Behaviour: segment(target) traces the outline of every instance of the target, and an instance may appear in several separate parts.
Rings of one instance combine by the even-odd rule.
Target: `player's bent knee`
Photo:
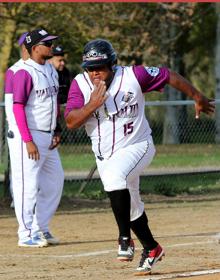
[[[109,191],[122,190],[127,188],[126,179],[124,175],[120,172],[111,171],[105,170],[101,175],[102,182],[104,186],[105,191]]]

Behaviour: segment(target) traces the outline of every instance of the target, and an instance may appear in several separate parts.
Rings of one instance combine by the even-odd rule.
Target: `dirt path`
[[[195,280],[220,280],[220,245],[216,236],[220,231],[220,200],[211,200],[209,201],[185,202],[176,202],[172,201],[146,204],[147,212],[151,228],[156,238],[165,249],[166,257],[155,267],[151,276],[137,277],[133,275],[141,254],[139,241],[135,241],[137,248],[134,261],[126,264],[118,262],[115,258],[117,249],[117,229],[111,211],[106,203],[98,205],[98,202],[87,203],[85,208],[77,202],[66,206],[62,205],[52,221],[51,228],[54,234],[60,238],[61,242],[60,246],[53,246],[46,248],[17,248],[17,223],[12,210],[0,209],[0,223],[1,227],[0,234],[0,279],[4,280],[19,279],[66,280],[81,280],[85,279],[94,280],[103,280],[111,279],[115,280],[154,279],[179,279],[178,275],[185,273],[191,273],[206,271],[210,273],[217,271],[216,273],[191,277],[189,276],[180,279]]]

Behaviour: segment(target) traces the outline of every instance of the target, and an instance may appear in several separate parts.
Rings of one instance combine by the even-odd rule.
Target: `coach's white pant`
[[[144,204],[141,200],[139,189],[139,177],[144,168],[150,164],[154,156],[155,152],[155,149],[151,135],[146,141],[139,143],[134,144],[118,150],[108,159],[105,159],[101,161],[98,159],[96,160],[98,169],[104,188],[108,192],[118,190],[129,189],[130,194],[131,198],[131,207],[130,220],[133,221],[140,217],[143,213],[144,209]]]
[[[40,155],[40,160],[36,161],[28,158],[28,154],[26,149],[26,145],[21,138],[17,126],[13,127],[14,138],[8,138],[10,156],[14,198],[16,216],[19,224],[18,232],[19,240],[25,240],[31,236],[34,236],[39,230],[44,232],[49,230],[49,223],[59,204],[63,190],[64,174],[57,149],[51,150],[47,149],[51,143],[52,134],[38,131],[31,131],[34,143],[37,145]]]

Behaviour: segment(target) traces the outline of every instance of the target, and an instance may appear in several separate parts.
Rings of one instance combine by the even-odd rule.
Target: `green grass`
[[[216,173],[209,173],[203,174],[166,175],[141,177],[140,184],[141,192],[145,194],[162,194],[168,196],[173,196],[184,193],[189,194],[220,193],[220,174]],[[187,145],[162,145],[156,147],[157,153],[150,167],[161,169],[167,168],[172,171],[174,168],[183,167],[190,169],[190,167],[202,167],[207,166],[220,167],[220,145],[193,144]],[[60,147],[60,153],[63,165],[65,171],[89,171],[95,162],[94,154],[93,156],[90,145],[84,146],[76,146],[70,145]],[[106,197],[102,184],[100,180],[95,179],[88,182],[84,190],[79,196],[94,199],[102,199]],[[76,180],[65,182],[63,196],[71,197],[77,195],[83,181]],[[4,195],[3,194],[2,186],[0,186],[0,196]],[[4,166],[0,164],[0,170],[4,171]]]
[[[183,144],[179,145],[162,145],[156,146],[156,155],[151,165],[152,168],[158,168],[188,167],[186,168],[194,167],[198,167],[211,166],[215,167],[220,166],[220,145],[196,144]],[[65,171],[77,170],[75,171],[85,170],[89,170],[95,163],[95,158],[91,150],[90,146],[64,146],[60,149],[60,153],[63,166]]]
[[[211,194],[220,193],[220,174],[216,173],[208,173],[204,174],[181,175],[157,176],[147,176],[141,177],[140,184],[140,189],[142,194],[158,194],[167,196],[172,197],[181,194],[194,195],[207,194]],[[83,182],[82,180],[69,181],[65,181],[63,193],[63,197],[67,197],[69,198],[79,196],[77,197],[99,200],[103,199],[107,197],[104,191],[102,183],[99,179],[95,179],[88,182],[85,187],[82,193],[78,193]],[[0,183],[0,198],[3,197],[3,189]]]
[[[96,180],[92,180],[87,183],[85,188],[83,192],[79,194],[78,192],[80,188],[83,181],[78,180],[76,181],[66,181],[64,186],[63,195],[64,196],[69,197],[78,196],[82,198],[99,199],[101,199],[106,198],[106,194],[104,191],[103,186],[100,180],[98,179],[94,179]]]
[[[140,184],[142,192],[146,194],[151,193],[160,194],[168,196],[174,196],[178,194],[195,194],[216,193],[220,193],[220,173],[202,173],[198,174],[194,173],[194,174],[169,175],[157,176],[147,176],[141,177],[141,181]]]
[[[159,167],[157,168],[164,167],[192,167],[215,166],[213,167],[220,166],[220,145],[196,144],[185,145],[183,144],[181,145],[166,145],[157,146],[157,152],[155,157],[152,163],[151,167]]]
[[[179,194],[198,195],[203,194],[207,194],[220,193],[220,174],[216,173],[208,173],[204,174],[190,174],[179,175],[147,176],[142,176],[140,182],[140,189],[142,194],[158,194],[168,196],[175,196]],[[83,198],[100,199],[107,198],[106,194],[103,189],[103,186],[100,180],[96,179],[88,182],[84,190],[79,196]],[[70,197],[77,196],[82,183],[83,182],[78,180],[76,181],[66,181],[64,187],[63,196]]]
[[[73,170],[78,171],[89,170],[95,163],[95,158],[93,154],[86,153],[80,154],[76,154],[72,153],[74,154],[61,155],[61,159],[64,170],[69,171]]]

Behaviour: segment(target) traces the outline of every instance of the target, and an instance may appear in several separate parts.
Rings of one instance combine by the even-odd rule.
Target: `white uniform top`
[[[12,125],[16,125],[16,123],[15,118],[13,112],[13,77],[16,72],[17,71],[18,71],[24,62],[24,60],[22,59],[20,59],[7,70],[5,77],[5,91],[4,89],[5,95],[4,97],[5,101],[5,109],[6,117],[8,124],[8,128],[10,129]]]
[[[119,67],[111,84],[107,92],[108,98],[103,106],[100,107],[86,123],[85,125],[88,136],[90,136],[92,141],[92,148],[94,153],[98,156],[106,158],[111,156],[113,152],[121,148],[134,143],[143,141],[152,133],[144,114],[145,102],[140,86],[135,77],[131,67]],[[91,93],[91,87],[94,86],[90,83],[85,84],[83,75],[81,74],[76,77],[79,86],[84,96],[85,104],[89,101]],[[85,73],[83,74],[86,76],[89,74]]]
[[[95,113],[86,121],[85,126],[88,135],[91,138],[93,151],[98,158],[109,158],[113,153],[119,149],[135,143],[138,143],[146,140],[151,133],[151,129],[145,116],[145,102],[142,88],[134,73],[133,67],[124,67],[118,66],[116,69],[114,78],[107,92],[108,97],[104,105],[97,109]],[[91,93],[93,90],[93,86],[86,71],[82,74],[78,74],[75,78],[79,88],[83,95],[85,104],[89,102]],[[152,77],[157,75],[160,71],[159,68],[145,68]],[[156,86],[161,89],[167,81],[168,74],[167,74],[162,84]],[[68,99],[71,99],[71,89],[70,91]],[[154,84],[158,83],[157,79]],[[152,70],[156,72],[152,74]]]
[[[28,59],[20,66],[19,70],[15,73],[14,78],[14,86],[13,103],[20,103],[25,105],[25,110],[28,127],[29,129],[47,131],[51,131],[56,128],[57,110],[57,96],[59,87],[57,70],[56,72],[55,68],[51,64],[47,62],[43,65],[37,63],[31,59]]]

